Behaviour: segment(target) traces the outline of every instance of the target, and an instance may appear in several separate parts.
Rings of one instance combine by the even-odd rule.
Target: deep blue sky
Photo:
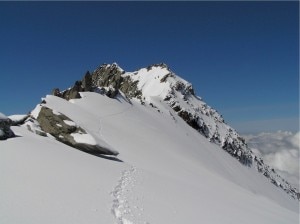
[[[102,63],[116,62],[127,71],[132,71],[154,63],[166,62],[174,72],[193,84],[197,94],[222,114],[227,122],[241,132],[251,132],[275,130],[281,129],[294,131],[298,130],[299,102],[299,3],[295,2],[0,2],[0,70],[1,78],[0,101],[0,111],[8,115],[28,112],[47,94],[55,87],[63,89],[72,85],[74,81],[81,78],[87,70],[93,70]]]

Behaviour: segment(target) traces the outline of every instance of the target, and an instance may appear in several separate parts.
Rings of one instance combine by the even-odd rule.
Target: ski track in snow
[[[98,116],[99,124],[99,128],[97,132],[102,138],[104,140],[105,140],[102,132],[102,120],[105,118],[116,116],[123,114],[127,112],[131,109],[132,109],[132,106],[131,106],[127,108],[126,109],[119,112],[106,115],[99,117]]]
[[[137,168],[131,165],[129,169],[123,171],[120,179],[115,187],[111,193],[111,195],[113,198],[113,202],[112,206],[111,211],[116,220],[116,224],[137,224],[141,223],[146,224],[150,223],[142,220],[142,213],[144,209],[140,206],[134,205],[132,209],[129,202],[130,198],[130,194],[132,193],[134,188],[137,181]]]

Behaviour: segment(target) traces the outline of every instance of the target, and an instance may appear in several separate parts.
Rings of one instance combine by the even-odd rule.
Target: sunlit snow
[[[119,152],[118,157],[96,156],[80,151],[48,137],[42,137],[31,132],[24,126],[11,127],[18,137],[0,142],[0,219],[0,223],[45,224],[64,224],[68,223],[89,224],[126,224],[167,224],[198,223],[221,224],[254,224],[294,224],[298,223],[299,202],[271,183],[253,167],[244,166],[236,159],[193,129],[162,101],[170,85],[159,82],[169,71],[163,68],[159,75],[143,69],[136,73],[127,73],[123,74],[142,80],[139,84],[147,101],[155,104],[157,108],[151,106],[147,103],[142,106],[139,100],[133,99],[129,102],[124,96],[120,95],[115,100],[97,93],[87,92],[81,93],[82,98],[69,101],[50,95],[45,98],[46,105],[57,114],[63,114],[75,122],[63,121],[68,125],[77,125],[88,132],[72,134],[76,142],[102,146]],[[220,135],[225,135],[228,131],[228,124],[220,123],[218,127]],[[189,104],[180,98],[180,93],[175,93],[182,107],[191,108]],[[39,115],[40,109],[39,105],[30,113],[35,118]],[[200,101],[204,111],[213,112],[204,102]],[[212,118],[205,120],[214,129]],[[34,128],[40,128],[33,121]],[[195,96],[192,100],[198,100]]]

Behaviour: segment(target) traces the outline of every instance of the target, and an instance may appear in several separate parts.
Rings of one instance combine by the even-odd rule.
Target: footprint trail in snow
[[[132,205],[132,201],[128,201],[133,199],[133,191],[136,183],[137,175],[137,170],[135,166],[132,166],[128,169],[123,171],[121,177],[118,182],[118,183],[115,187],[111,193],[113,199],[113,203],[111,211],[115,218],[117,224],[140,224],[138,223],[146,224],[150,224],[142,219],[142,214],[143,208],[136,205]],[[131,208],[130,203],[132,206]]]

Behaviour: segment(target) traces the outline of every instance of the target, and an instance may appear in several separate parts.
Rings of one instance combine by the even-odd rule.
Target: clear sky
[[[28,112],[47,94],[55,87],[63,89],[72,85],[74,81],[81,78],[87,70],[93,71],[99,64],[117,62],[125,71],[133,71],[154,63],[165,62],[177,74],[193,84],[197,94],[222,114],[226,121],[242,133],[282,130],[298,131],[299,121],[299,2],[262,2],[253,2],[0,2],[0,71],[1,77],[0,100],[0,111],[8,115]]]

